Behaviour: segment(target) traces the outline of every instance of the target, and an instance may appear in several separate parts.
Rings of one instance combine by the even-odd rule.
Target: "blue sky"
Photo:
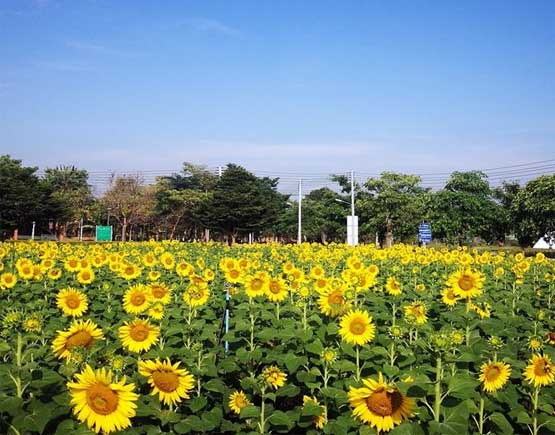
[[[206,1],[0,0],[0,151],[41,167],[72,163],[91,170],[177,169],[183,160],[215,165],[233,161],[260,170],[322,173],[352,169],[369,172],[397,170],[415,173],[499,166],[555,158],[555,1],[526,1]]]

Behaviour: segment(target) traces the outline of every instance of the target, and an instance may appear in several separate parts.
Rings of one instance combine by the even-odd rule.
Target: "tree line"
[[[113,225],[117,241],[158,239],[245,241],[249,234],[259,240],[297,241],[298,200],[278,191],[278,178],[258,177],[241,166],[229,163],[219,176],[203,166],[185,162],[179,173],[157,179],[154,184],[146,185],[140,176],[113,176],[106,191],[99,198],[93,195],[87,171],[69,165],[46,169],[40,177],[37,168],[24,166],[21,161],[0,155],[0,237],[9,239],[17,228],[20,234],[30,234],[32,223],[36,224],[36,234],[51,234],[60,239],[77,237],[82,223],[91,232],[95,225]],[[479,171],[452,172],[443,188],[435,191],[422,186],[422,179],[415,175],[387,172],[355,184],[356,213],[359,217],[359,240],[369,243],[377,241],[386,247],[396,242],[416,243],[418,224],[424,220],[431,224],[434,240],[454,245],[477,243],[501,244],[512,238],[523,246],[530,246],[541,237],[555,243],[555,175],[543,175],[523,184],[507,180],[497,187],[491,187],[486,174]],[[321,188],[311,191],[302,200],[303,241],[344,242],[346,237],[346,217],[350,212],[351,182],[346,176],[333,175],[338,189]]]

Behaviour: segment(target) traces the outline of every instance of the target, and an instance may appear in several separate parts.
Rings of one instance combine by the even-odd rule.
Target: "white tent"
[[[546,238],[542,237],[534,244],[533,248],[540,249],[554,249],[555,247],[553,244],[549,244],[545,239]]]

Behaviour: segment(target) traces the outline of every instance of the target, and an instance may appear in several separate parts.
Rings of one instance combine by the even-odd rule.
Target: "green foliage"
[[[531,245],[541,237],[545,237],[547,242],[555,245],[555,175],[544,175],[528,182],[525,187],[518,191],[511,206],[515,221],[515,232],[519,241],[523,245]]]
[[[417,176],[390,172],[383,172],[379,178],[369,178],[364,185],[364,193],[356,205],[361,220],[360,229],[371,236],[377,232],[386,245],[390,245],[394,239],[401,241],[415,241],[418,225],[423,218],[426,205],[429,199],[428,190],[420,186],[421,178]]]
[[[228,164],[222,175],[218,180],[214,188],[212,198],[207,203],[202,212],[204,221],[208,227],[217,229],[227,235],[231,243],[239,232],[263,231],[277,222],[279,214],[286,208],[287,196],[277,192],[278,179],[259,178],[238,165]]]
[[[23,167],[20,160],[15,160],[6,155],[0,157],[0,238],[11,236],[10,232],[17,228],[30,234],[31,221],[36,221],[39,226],[37,230],[46,228],[49,219],[54,219],[63,214],[63,208],[52,196],[52,188],[36,175],[37,167]]]
[[[433,194],[427,217],[431,221],[434,238],[438,238],[453,244],[466,244],[471,242],[474,238],[479,237],[490,243],[504,238],[508,222],[508,217],[502,206],[497,203],[491,190],[485,174],[477,171],[469,172],[453,172],[444,189]]]

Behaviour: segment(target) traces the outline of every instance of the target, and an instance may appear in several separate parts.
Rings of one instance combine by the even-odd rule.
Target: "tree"
[[[336,200],[341,200],[346,201],[340,195],[328,188],[321,188],[310,192],[303,200],[302,205],[303,233],[308,239],[313,241],[317,240],[323,243],[330,241],[344,241],[346,236],[346,207]]]
[[[39,226],[45,226],[49,219],[56,218],[61,212],[59,205],[51,198],[52,190],[36,175],[37,167],[23,167],[20,160],[11,159],[8,155],[0,156],[0,237],[7,237],[10,232],[17,228],[29,227],[32,221],[36,221]]]
[[[44,182],[48,185],[52,192],[52,199],[58,203],[61,208],[62,212],[56,223],[56,228],[61,235],[65,238],[68,227],[72,226],[77,227],[81,218],[85,217],[90,219],[90,209],[94,201],[92,193],[91,187],[88,183],[88,174],[86,170],[80,170],[73,166],[58,166],[60,167],[46,169],[44,177]]]
[[[515,232],[520,244],[528,246],[532,244],[543,236],[549,244],[555,244],[555,175],[544,175],[528,182],[525,187],[519,190],[511,206],[511,208],[515,221]]]
[[[259,178],[240,166],[233,164],[228,164],[225,170],[215,185],[212,198],[207,203],[202,212],[203,220],[207,226],[217,229],[226,235],[229,243],[233,243],[239,231],[246,232],[264,231],[270,229],[278,220],[280,214],[285,210],[288,196],[280,194],[277,190],[278,179],[272,179],[267,177]]]
[[[167,179],[161,179],[157,181],[155,188],[156,204],[155,211],[158,222],[158,226],[164,228],[164,232],[169,232],[169,238],[173,240],[179,229],[182,234],[188,233],[189,237],[194,234],[197,225],[202,224],[199,216],[201,207],[211,198],[212,193],[190,188],[178,189],[171,189],[171,182]]]
[[[357,203],[357,208],[362,219],[361,229],[365,232],[371,234],[378,233],[385,246],[391,246],[395,238],[403,241],[414,239],[418,225],[424,216],[424,207],[428,198],[428,190],[420,186],[421,178],[417,176],[391,172],[383,172],[379,178],[370,178],[365,182],[364,187],[366,193]]]
[[[504,239],[507,224],[507,216],[502,207],[495,199],[487,179],[487,175],[479,171],[470,171],[468,172],[453,172],[443,189],[433,195],[431,205],[428,216],[432,223],[432,229],[434,236],[449,243],[465,244],[471,242],[474,238],[479,237],[488,242]]]
[[[146,223],[153,213],[155,205],[155,194],[153,186],[147,187],[143,185],[141,179],[137,176],[126,176],[124,177],[116,177],[111,180],[110,187],[105,193],[102,199],[102,202],[109,212],[117,221],[121,226],[121,241],[125,242],[127,238],[127,233],[130,226],[142,223]]]

